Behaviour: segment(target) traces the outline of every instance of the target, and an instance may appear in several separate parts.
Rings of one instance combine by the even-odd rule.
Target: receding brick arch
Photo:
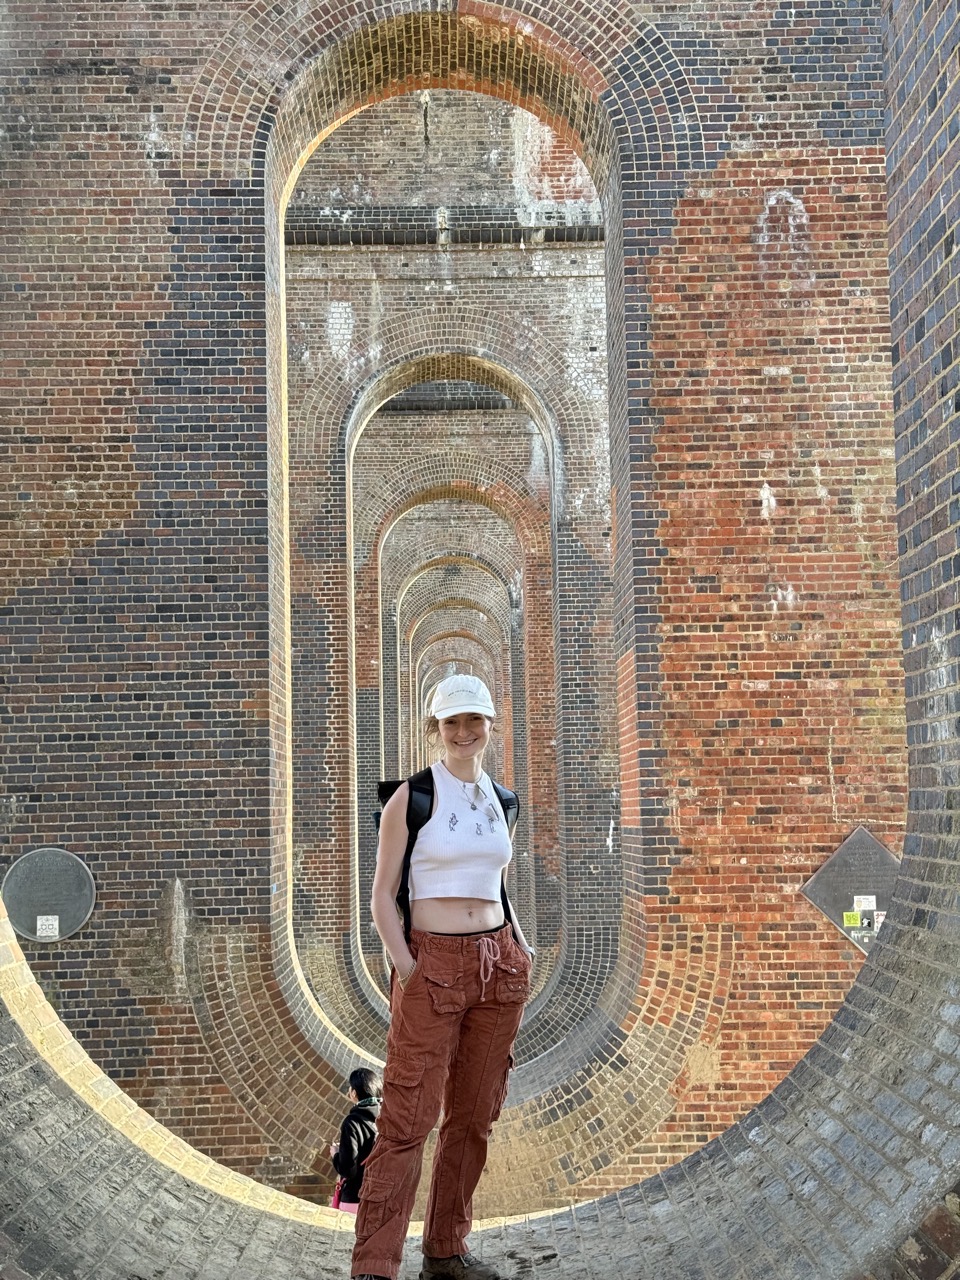
[[[296,926],[308,973],[329,969],[330,935],[346,912],[355,920],[360,911],[357,882],[351,883],[344,867],[338,892],[330,893],[329,844],[349,849],[352,837],[346,808],[332,810],[327,800],[330,786],[358,795],[359,812],[365,815],[374,793],[372,782],[379,772],[370,724],[375,715],[369,662],[377,661],[375,577],[357,584],[356,608],[362,610],[366,599],[372,601],[365,650],[356,654],[361,677],[352,696],[358,710],[352,714],[350,685],[344,670],[326,679],[347,656],[350,639],[337,646],[338,658],[321,672],[326,686],[312,685],[309,693],[300,683],[297,704],[302,723],[315,714],[322,729],[338,720],[346,725],[354,713],[358,727],[360,790],[356,793],[352,778],[344,770],[341,781],[324,783],[325,771],[309,750],[299,752],[296,763],[300,818],[301,869],[306,868],[294,905]],[[344,523],[336,512],[346,510],[346,458],[352,459],[356,446],[348,428],[328,430],[321,439],[294,428],[291,449],[295,477],[303,473],[306,495],[292,539],[293,589],[298,602],[294,620],[305,645],[316,646],[319,627],[324,633],[333,615],[328,608],[316,609],[317,594],[311,583],[322,580],[326,600],[347,601]],[[353,423],[357,432],[369,421],[361,415],[403,388],[441,369],[446,373],[454,367],[450,362],[419,364],[409,360],[372,379],[363,361],[353,375],[370,383],[362,395],[352,383],[343,384],[333,371],[317,381],[300,422],[319,416],[326,423]],[[515,477],[503,470],[490,474],[488,491],[481,500],[515,509],[531,546],[539,544],[545,556],[548,542],[545,517],[531,522],[523,513],[523,501],[513,498]],[[475,478],[463,488],[464,478],[477,472],[473,461],[465,456],[459,465],[460,482],[452,458],[442,460],[461,496],[475,492]],[[367,541],[354,548],[355,561],[364,562],[373,548],[373,532],[380,523],[375,502],[363,510],[363,527],[371,531]],[[337,541],[343,545],[343,558],[333,571],[344,580],[341,592],[330,595],[329,557]],[[387,333],[380,349],[402,351],[402,332]],[[414,476],[426,461],[412,453],[405,461],[405,470]],[[402,489],[400,468],[386,483],[394,496]],[[364,817],[356,822],[362,840],[369,840],[373,831]],[[494,374],[503,385],[519,388],[517,378]],[[370,1026],[369,1018],[359,1009],[358,1024]],[[358,885],[362,895],[367,873],[362,872]],[[307,742],[318,740],[309,728],[305,730]],[[342,988],[349,993],[356,984],[344,980]],[[313,519],[313,511],[323,512],[320,525]],[[340,532],[331,540],[328,530],[335,526]],[[416,483],[408,499],[416,502]],[[339,441],[344,452],[331,452]]]
[[[402,600],[413,585],[422,575],[447,566],[470,566],[481,571],[500,582],[506,591],[508,581],[518,562],[517,547],[512,556],[508,549],[501,555],[494,556],[499,547],[488,547],[485,554],[459,554],[452,552],[416,561],[415,565],[401,562],[400,555],[392,557],[387,571],[386,539],[384,549],[381,555],[381,563],[384,567],[382,578],[385,590],[389,591],[392,597]],[[506,533],[510,526],[498,520],[489,522],[500,531]]]
[[[481,609],[486,617],[497,626],[502,636],[508,637],[510,624],[510,604],[505,583],[484,572],[465,567],[457,572],[452,583],[445,569],[422,572],[401,599],[398,620],[401,633],[409,643],[413,643],[419,626],[426,615],[439,609],[454,607],[460,602],[467,606]]]
[[[458,4],[454,12],[425,12],[412,3],[398,16],[396,3],[372,4],[359,31],[354,22],[331,23],[326,7],[302,7],[295,23],[267,0],[257,0],[209,59],[185,114],[182,152],[186,168],[211,178],[245,178],[267,152],[271,129],[281,135],[275,171],[278,195],[305,152],[339,120],[386,95],[435,86],[495,93],[534,112],[571,140],[587,159],[599,188],[610,167],[614,145],[609,119],[616,118],[617,81],[629,76],[637,88],[646,159],[652,168],[702,163],[704,147],[698,99],[675,52],[657,26],[613,8],[608,15],[601,7],[571,23],[560,0],[537,7],[536,15],[479,0]]]
[[[432,544],[424,545],[417,539],[421,526],[416,518],[420,511],[420,506],[412,506],[393,521],[381,540],[379,560],[382,596],[387,600],[401,602],[421,575],[448,565],[470,565],[500,582],[509,594],[521,560],[521,548],[514,529],[509,522],[489,508],[476,505],[470,535],[480,526],[487,536],[479,552],[472,536],[465,535],[461,526],[451,523],[450,544],[443,555],[436,555]],[[442,511],[446,503],[430,503]]]
[[[549,461],[541,497],[551,515],[533,532],[539,544],[553,529],[560,575],[579,574],[609,597],[609,498],[605,470],[597,461],[607,449],[606,424],[593,390],[532,324],[501,313],[439,298],[422,308],[415,332],[400,316],[380,323],[370,347],[349,352],[349,368],[328,364],[305,390],[290,424],[290,458],[294,473],[310,483],[310,500],[316,512],[336,511],[349,484],[356,441],[382,404],[415,382],[457,379],[480,382],[500,390],[527,411],[540,430]],[[530,1041],[524,1053],[533,1057],[583,1015],[618,963],[621,904],[610,888],[616,876],[594,880],[572,896],[592,907],[565,932],[560,931],[562,887],[569,877],[594,876],[596,863],[618,859],[615,788],[610,763],[615,754],[600,738],[612,735],[616,720],[611,661],[603,660],[614,629],[602,610],[583,627],[570,611],[574,596],[558,585],[543,554],[534,599],[553,599],[554,624],[563,640],[554,650],[570,675],[561,685],[578,704],[578,713],[536,725],[535,740],[556,749],[596,799],[584,815],[572,799],[562,840],[550,839],[546,862],[552,874],[552,934],[558,965],[570,964],[581,986],[582,1000],[565,1002],[555,988],[546,992],[539,1012],[541,1035]],[[353,598],[365,619],[356,658],[356,724],[368,740],[374,713],[374,634],[368,602],[374,601],[372,545],[380,494],[364,512],[364,536],[355,540],[356,568],[363,571]],[[305,538],[295,531],[293,545],[305,562],[295,581],[301,601],[310,597],[308,559],[324,548],[315,562],[328,582],[326,564],[340,538],[315,526]],[[277,128],[270,172],[276,180],[287,164],[299,167],[305,155],[286,140],[299,137],[301,147],[310,143],[289,99],[290,112]],[[554,705],[553,689],[543,687],[549,667],[533,666],[528,701],[532,731],[535,717],[549,715]],[[510,478],[505,470],[482,500],[513,505]],[[417,459],[404,457],[394,474],[384,478],[383,489],[398,501],[399,471],[418,472]],[[615,980],[610,997],[630,1007],[629,984]],[[363,777],[374,769],[372,743],[358,753]],[[660,137],[650,148],[650,163],[660,165],[663,148]],[[310,699],[330,720],[330,704],[326,694]],[[457,460],[446,457],[430,462],[435,471]],[[557,812],[571,790],[565,787],[554,802]],[[483,478],[488,462],[472,469]],[[424,496],[442,496],[428,485]],[[500,93],[512,101],[508,85]]]
[[[411,622],[434,626],[443,591],[431,602],[429,581],[452,572],[462,585],[468,564],[477,565],[476,531],[485,528],[490,552],[500,564],[483,572],[490,590],[471,593],[478,606],[494,590],[499,629],[487,637],[482,623],[476,634],[491,657],[496,675],[503,729],[490,760],[509,778],[538,779],[517,832],[518,847],[532,847],[532,827],[536,825],[541,860],[528,859],[515,892],[533,931],[537,903],[554,896],[549,888],[557,874],[555,765],[542,733],[529,732],[526,723],[515,730],[513,708],[524,706],[528,667],[536,671],[537,715],[549,722],[555,704],[552,639],[548,629],[526,625],[520,584],[549,580],[551,555],[550,512],[543,495],[530,487],[526,467],[518,464],[524,453],[507,459],[475,451],[460,459],[448,450],[443,453],[444,466],[461,479],[452,489],[420,488],[430,470],[411,459],[388,467],[389,479],[372,485],[360,519],[366,531],[358,541],[369,541],[373,527],[381,528],[378,556],[366,555],[366,567],[357,574],[356,618],[372,614],[379,620],[381,651],[379,687],[382,756],[388,774],[404,774],[424,758],[419,726],[423,692],[419,648],[430,641],[411,637]],[[436,509],[459,518],[441,534],[444,547],[461,546],[462,568],[450,554],[437,558],[430,514]],[[366,887],[372,874],[373,851],[370,833],[360,832],[360,883]],[[360,771],[373,752],[358,744]],[[555,877],[538,893],[536,881],[546,875]],[[423,371],[417,368],[408,375],[416,381]],[[428,543],[421,541],[428,526],[432,531]],[[452,615],[450,633],[457,631]]]
[[[397,654],[396,609],[390,602],[401,602],[421,575],[447,565],[469,565],[484,571],[500,584],[514,606],[516,602],[517,582],[522,573],[521,543],[511,524],[485,507],[476,506],[468,526],[461,521],[447,521],[447,555],[435,557],[432,540],[421,543],[424,526],[422,519],[398,517],[383,537],[380,554],[380,586],[382,601],[382,650],[381,663],[383,757],[399,774],[400,743],[410,741],[409,709],[401,706]],[[526,644],[523,659],[552,668],[552,649],[535,635],[536,648]],[[473,650],[473,640],[464,633],[456,632],[464,661]],[[417,759],[424,745],[411,743],[411,755]],[[445,653],[440,663],[455,663],[455,657]],[[512,776],[513,763],[508,750],[504,755]],[[423,509],[415,507],[406,515],[415,517]],[[437,510],[438,503],[431,503],[430,510]],[[490,669],[488,654],[485,669]],[[445,504],[439,504],[441,514]]]
[[[541,494],[530,489],[525,478],[496,460],[465,451],[458,455],[428,460],[427,464],[415,459],[406,459],[400,466],[393,468],[389,489],[371,499],[363,522],[382,530],[409,511],[443,499],[452,499],[481,506],[505,519],[518,533],[522,545],[535,555],[548,554],[550,549],[549,509]],[[373,548],[364,546],[368,556]]]
[[[424,614],[413,621],[405,638],[411,654],[410,670],[415,671],[419,665],[418,658],[421,650],[438,639],[451,637],[453,625],[462,626],[466,623],[466,633],[475,637],[482,648],[494,655],[502,650],[507,634],[500,621],[480,602],[470,597],[450,596],[436,601]]]
[[[439,298],[423,309],[417,334],[412,335],[405,319],[395,316],[378,328],[376,349],[356,353],[349,381],[334,367],[321,372],[303,396],[296,419],[291,426],[291,456],[327,457],[336,446],[335,433],[344,431],[343,447],[349,456],[356,437],[382,404],[417,382],[451,380],[477,381],[504,393],[524,408],[543,433],[552,465],[556,467],[558,450],[575,457],[590,450],[597,414],[591,387],[580,387],[561,350],[527,324],[520,328],[510,315]]]

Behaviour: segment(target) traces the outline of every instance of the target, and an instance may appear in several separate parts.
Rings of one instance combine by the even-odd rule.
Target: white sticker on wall
[[[876,911],[876,895],[856,895],[854,898],[854,909],[861,911]]]

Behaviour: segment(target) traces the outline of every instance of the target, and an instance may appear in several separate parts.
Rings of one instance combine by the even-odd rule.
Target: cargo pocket
[[[384,1089],[382,1107],[377,1123],[378,1130],[386,1137],[408,1142],[416,1131],[421,1104],[424,1063],[422,1058],[394,1058],[388,1058],[384,1071]],[[363,1199],[367,1198],[365,1177],[363,1185]]]
[[[497,977],[496,986],[498,1003],[503,1004],[523,1004],[529,996],[530,982],[529,966],[521,965],[509,957],[497,961]]]
[[[420,958],[423,968],[423,975],[433,1010],[438,1014],[453,1014],[461,1012],[465,1009],[466,1002],[463,986],[463,977],[462,964],[458,959],[446,959],[446,963],[439,962],[436,955],[425,956],[421,951]]]
[[[356,1228],[358,1241],[362,1242],[373,1236],[390,1216],[393,1210],[389,1202],[394,1189],[392,1182],[388,1180],[380,1181],[373,1172],[366,1174],[361,1185],[360,1197],[363,1209],[362,1225],[363,1235],[360,1234],[361,1220],[359,1214]]]

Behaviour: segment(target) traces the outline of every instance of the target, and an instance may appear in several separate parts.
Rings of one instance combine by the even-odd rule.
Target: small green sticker
[[[845,911],[843,914],[843,923],[845,928],[859,928],[861,925],[861,914],[858,909],[853,911]]]

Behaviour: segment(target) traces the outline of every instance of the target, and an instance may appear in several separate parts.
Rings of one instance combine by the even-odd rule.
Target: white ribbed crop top
[[[421,829],[411,854],[409,887],[411,900],[449,897],[472,898],[485,901],[499,901],[502,872],[512,858],[512,844],[500,804],[487,773],[481,774],[475,809],[470,806],[476,790],[471,784],[462,785],[442,763],[434,763],[432,769],[435,791],[435,810]]]

